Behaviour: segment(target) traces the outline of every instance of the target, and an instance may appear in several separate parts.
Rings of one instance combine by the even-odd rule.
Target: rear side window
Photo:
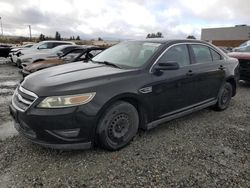
[[[217,52],[210,48],[211,53],[212,55],[213,61],[217,61],[222,59],[221,55]]]
[[[185,66],[190,64],[189,57],[189,55],[187,47],[185,44],[181,44],[172,47],[164,53],[162,57],[160,58],[158,62],[160,63],[164,63],[172,61],[176,62],[181,66]]]
[[[193,50],[196,61],[196,63],[205,63],[212,62],[212,57],[210,51],[208,47],[203,45],[198,45],[194,44],[196,45],[191,45],[191,46]]]

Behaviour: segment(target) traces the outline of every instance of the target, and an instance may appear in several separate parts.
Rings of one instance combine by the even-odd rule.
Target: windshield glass
[[[240,47],[246,46],[247,44],[247,42],[243,42],[245,43],[240,44]]]
[[[72,51],[67,54],[66,54],[61,58],[65,61],[70,61],[77,57],[78,56],[82,53],[83,53],[83,50],[81,49],[77,49]]]
[[[250,46],[245,46],[247,47],[244,47],[240,48],[234,50],[237,52],[250,52]]]
[[[162,43],[142,42],[135,42],[129,41],[131,42],[124,42],[116,45],[107,49],[99,54],[93,58],[93,61],[100,62],[109,62],[114,64],[128,67],[132,67],[134,68],[143,66],[147,61],[155,52],[159,47]]]
[[[51,49],[51,54],[55,54],[60,51],[61,51],[65,48],[69,46],[70,45],[62,45],[55,47]]]

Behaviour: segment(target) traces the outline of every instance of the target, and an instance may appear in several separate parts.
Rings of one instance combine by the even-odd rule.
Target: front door
[[[155,65],[152,70],[154,73],[154,67],[156,67],[158,63],[164,63],[173,61],[178,63],[180,67],[178,70],[162,70],[160,74],[153,73],[152,76],[153,83],[152,86],[152,91],[153,103],[152,103],[154,111],[154,118],[156,119],[163,118],[170,115],[177,113],[187,108],[193,104],[193,94],[195,88],[195,84],[193,81],[192,70],[190,65],[190,61],[188,49],[186,44],[178,44],[173,46],[166,51],[160,58]]]

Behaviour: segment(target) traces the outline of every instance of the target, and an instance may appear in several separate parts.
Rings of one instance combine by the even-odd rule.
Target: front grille
[[[36,94],[32,92],[27,90],[20,86],[15,91],[12,99],[12,103],[14,107],[18,110],[23,112],[27,110],[33,103],[37,98],[38,98]]]

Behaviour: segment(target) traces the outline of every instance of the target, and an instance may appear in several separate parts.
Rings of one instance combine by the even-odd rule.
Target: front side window
[[[185,66],[190,64],[189,55],[187,47],[187,45],[183,44],[179,44],[181,45],[174,46],[167,50],[159,60],[158,62],[161,63],[173,62],[177,62],[180,66]]]
[[[191,46],[193,50],[196,61],[196,63],[203,63],[212,62],[212,58],[209,48],[207,46],[195,44],[196,45],[191,45]]]
[[[93,61],[100,62],[110,62],[119,66],[135,68],[143,66],[153,55],[156,51],[161,45],[161,43],[146,42],[130,41],[129,42],[125,42],[121,43],[109,48],[97,55],[93,58]]]
[[[45,43],[41,45],[37,48],[40,49],[48,49],[48,43]]]

